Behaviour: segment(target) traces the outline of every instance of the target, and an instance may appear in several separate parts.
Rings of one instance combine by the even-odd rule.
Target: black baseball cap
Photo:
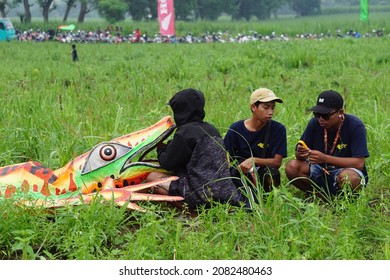
[[[343,100],[342,96],[338,92],[331,90],[327,90],[320,93],[317,100],[317,105],[315,106],[310,109],[311,111],[323,114],[327,114],[331,112],[332,110],[336,109],[338,110],[343,108]]]

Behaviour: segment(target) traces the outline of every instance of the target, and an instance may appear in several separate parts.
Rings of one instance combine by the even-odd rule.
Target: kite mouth
[[[98,176],[102,176],[106,173],[113,173],[113,177],[121,176],[125,171],[129,174],[128,168],[136,166],[145,166],[144,167],[134,173],[145,173],[149,169],[145,167],[149,166],[155,169],[159,168],[157,159],[151,160],[145,158],[149,153],[157,147],[157,145],[163,141],[172,134],[176,127],[170,120],[170,118],[166,118],[156,124],[146,129],[125,135],[108,142],[103,142],[95,146],[87,155],[81,171],[81,175]],[[98,171],[97,175],[93,175],[93,171]]]
[[[176,127],[175,125],[170,127],[162,133],[152,141],[138,150],[137,153],[136,153],[128,158],[119,172],[122,173],[124,172],[128,169],[132,167],[139,166],[143,166],[153,168],[161,168],[159,164],[157,159],[148,159],[146,158],[148,154],[156,148],[158,144],[162,142],[166,139],[172,134]],[[137,161],[135,158],[138,157]]]

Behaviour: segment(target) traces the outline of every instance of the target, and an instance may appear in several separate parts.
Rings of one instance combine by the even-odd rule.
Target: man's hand
[[[167,145],[168,144],[162,143],[164,142],[159,142],[156,146],[158,152],[161,151],[165,150]]]
[[[237,167],[244,173],[249,173],[252,168],[253,168],[254,164],[254,160],[253,158],[249,158],[245,160]]]
[[[327,155],[317,150],[310,150],[308,157],[310,161],[310,163],[317,164],[321,164],[326,163],[326,157]]]
[[[309,158],[312,151],[310,149],[305,143],[304,141],[300,140],[299,140],[297,144],[296,151],[296,155],[297,159],[302,160],[310,160]]]

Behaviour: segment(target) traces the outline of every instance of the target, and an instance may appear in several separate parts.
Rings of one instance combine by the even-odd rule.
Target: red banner
[[[174,0],[158,0],[157,6],[157,10],[160,29],[160,34],[164,36],[166,36],[175,35],[175,31],[174,12]]]

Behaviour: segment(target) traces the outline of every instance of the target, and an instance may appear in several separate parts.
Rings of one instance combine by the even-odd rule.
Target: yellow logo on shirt
[[[264,147],[264,143],[259,143],[258,146],[259,147],[263,149]]]
[[[338,150],[341,150],[346,148],[347,146],[347,144],[338,144],[337,147]]]

